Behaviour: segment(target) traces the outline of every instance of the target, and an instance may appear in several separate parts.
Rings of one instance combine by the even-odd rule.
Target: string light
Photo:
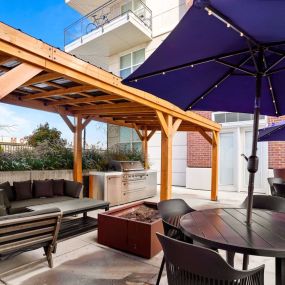
[[[212,15],[212,11],[210,10],[208,10],[208,14],[209,16]]]
[[[191,67],[192,68],[195,66],[192,64]]]
[[[165,75],[165,72],[162,72],[163,75]]]
[[[227,24],[227,28],[230,28],[231,26],[228,22]]]
[[[245,35],[241,32],[240,35],[242,37]]]
[[[219,85],[215,85],[215,88],[219,87],[217,86]]]

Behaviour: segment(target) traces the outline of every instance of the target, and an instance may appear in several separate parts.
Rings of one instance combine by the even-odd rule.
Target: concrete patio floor
[[[88,285],[135,284],[155,284],[157,275],[162,257],[162,252],[151,259],[147,260],[100,245],[96,241],[97,235],[97,231],[96,231],[59,243],[57,252],[54,256],[54,268],[50,269],[45,261],[31,265],[32,262],[43,257],[43,250],[41,249],[19,255],[6,261],[0,263],[0,274],[21,265],[25,265],[23,270],[16,274],[8,275],[4,277],[0,280],[0,284],[15,285],[54,285],[58,284],[63,285]],[[182,198],[192,207],[196,209],[223,207],[227,206],[232,207],[239,206],[246,196],[246,193],[224,192],[220,191],[218,203],[209,201],[210,192],[186,189],[181,187],[173,187],[173,198]],[[250,256],[250,268],[265,264],[265,285],[271,285],[275,284],[275,267],[274,258]],[[241,268],[242,260],[242,256],[238,254],[235,259],[237,268]],[[165,271],[160,284],[167,284],[167,279]],[[159,195],[147,200],[154,201],[159,201]],[[224,251],[219,252],[225,257]],[[90,214],[96,216],[96,212]]]

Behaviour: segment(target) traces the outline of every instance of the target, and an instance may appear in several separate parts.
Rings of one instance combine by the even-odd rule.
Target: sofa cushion
[[[29,179],[28,181],[14,182],[13,185],[15,191],[16,197],[16,201],[24,200],[26,199],[30,199],[33,197],[32,192],[31,182]]]
[[[0,208],[9,208],[11,207],[11,203],[8,198],[5,191],[6,190],[0,189]]]
[[[53,180],[53,195],[56,196],[63,196],[64,194],[64,179],[59,179],[57,180]]]
[[[4,190],[6,195],[9,200],[10,201],[14,201],[15,199],[15,195],[13,189],[8,181],[0,184],[0,189],[3,189]]]
[[[35,198],[48,197],[53,197],[53,181],[51,180],[34,180],[33,182],[33,186],[34,196]]]
[[[25,210],[25,208],[32,206],[47,204],[60,202],[69,200],[73,200],[74,198],[66,196],[57,196],[59,197],[45,198],[36,198],[19,201],[17,201],[11,202],[11,206],[9,210],[9,214],[14,214],[19,212],[19,210]]]
[[[66,180],[64,182],[65,190],[65,195],[75,198],[79,198],[81,190],[82,190],[82,184],[78,182]]]

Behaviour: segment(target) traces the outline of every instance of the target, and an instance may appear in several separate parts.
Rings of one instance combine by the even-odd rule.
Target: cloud
[[[22,112],[22,111],[15,110],[14,111],[15,107],[9,106],[5,106],[4,104],[0,104],[0,126],[7,126],[9,127],[0,128],[0,140],[2,136],[5,137],[14,137],[21,138],[31,133],[33,129],[33,123],[31,120],[27,119],[28,114],[26,111]]]

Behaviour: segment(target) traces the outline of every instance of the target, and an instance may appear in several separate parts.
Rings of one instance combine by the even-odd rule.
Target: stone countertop
[[[117,175],[128,174],[128,173],[132,174],[138,172],[142,172],[140,171],[133,171],[127,172],[111,171],[88,171],[90,172],[85,172],[84,175],[99,175],[104,176],[108,175],[109,176],[111,175],[115,176]],[[150,169],[145,171],[147,172],[145,173],[153,173],[158,171]]]

